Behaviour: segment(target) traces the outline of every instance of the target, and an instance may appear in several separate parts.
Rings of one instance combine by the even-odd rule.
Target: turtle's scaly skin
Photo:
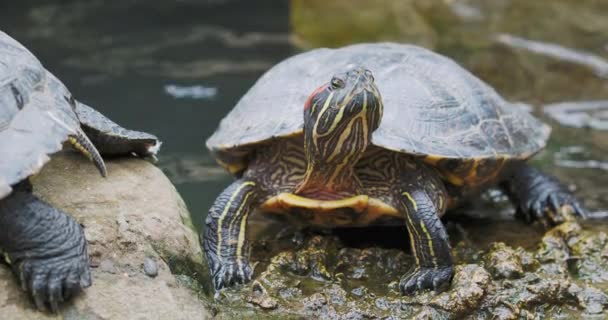
[[[95,163],[102,176],[106,176],[106,168],[99,151],[113,155],[136,153],[143,156],[153,155],[161,144],[154,136],[121,128],[96,111],[77,102],[63,84],[43,67],[29,51],[15,40],[0,31],[0,249],[6,257],[24,289],[29,292],[38,308],[42,310],[48,307],[53,311],[57,311],[59,304],[91,284],[86,242],[82,228],[73,218],[34,196],[28,181],[29,176],[38,172],[49,159],[50,155],[60,150],[66,140]]]
[[[3,232],[0,232],[0,243],[5,254],[9,257],[12,270],[17,275],[24,290],[30,292],[38,309],[45,310],[47,302],[52,311],[57,311],[60,303],[75,295],[82,289],[91,285],[91,279],[86,242],[83,231],[79,224],[68,215],[34,196],[29,189],[23,191],[24,187],[16,187],[16,191],[0,201],[0,225]]]
[[[526,165],[523,161],[545,147],[550,128],[516,106],[505,101],[488,86],[447,58],[418,47],[394,44],[360,44],[334,50],[319,49],[290,58],[268,71],[225,118],[207,144],[220,163],[238,177],[215,201],[207,217],[202,243],[209,262],[215,289],[251,280],[246,232],[248,216],[257,208],[295,222],[330,227],[399,222],[406,225],[417,267],[400,280],[400,289],[405,295],[424,289],[440,290],[449,285],[453,272],[453,265],[447,233],[440,219],[448,207],[456,205],[461,198],[473,196],[489,186],[501,184],[524,215],[535,218],[550,218],[554,223],[564,220],[566,211],[583,216],[585,212],[575,198],[556,180]]]

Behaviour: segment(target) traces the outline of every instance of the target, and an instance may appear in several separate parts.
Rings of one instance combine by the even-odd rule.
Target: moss
[[[540,313],[552,314],[558,317],[591,313],[608,315],[604,310],[607,300],[601,289],[608,283],[605,279],[590,286],[579,273],[591,260],[602,270],[608,267],[608,261],[601,256],[607,240],[605,233],[587,231],[574,222],[568,222],[546,232],[536,249],[513,248],[505,243],[496,243],[485,249],[468,251],[480,256],[474,259],[461,252],[466,260],[478,262],[470,263],[459,260],[450,290],[440,293],[426,291],[410,297],[402,297],[397,288],[398,279],[414,265],[411,257],[401,250],[371,246],[357,248],[346,246],[340,237],[330,234],[304,233],[304,241],[291,250],[278,243],[275,249],[267,243],[263,246],[254,246],[253,257],[265,257],[259,263],[254,282],[241,287],[224,290],[213,305],[219,316],[228,319],[232,315],[246,316],[253,314],[264,319],[286,316],[296,318],[383,318],[391,316],[395,318],[463,318],[468,316],[505,319],[525,317]],[[567,268],[564,252],[583,252],[574,268]],[[500,223],[490,227],[501,228]]]

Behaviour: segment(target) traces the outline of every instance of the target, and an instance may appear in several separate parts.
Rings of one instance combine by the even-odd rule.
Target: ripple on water
[[[600,130],[608,130],[608,100],[598,100],[594,101],[577,101],[563,102],[546,105],[543,108],[544,113],[563,125],[578,128],[590,128]]]

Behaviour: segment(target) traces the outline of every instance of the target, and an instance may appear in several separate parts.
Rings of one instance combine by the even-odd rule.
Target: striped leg
[[[258,196],[255,182],[243,179],[239,179],[233,183],[220,194],[211,208],[206,220],[206,229],[203,236],[202,243],[210,268],[215,289],[219,290],[237,283],[245,283],[251,280],[252,270],[248,261],[249,246],[246,237],[246,232],[248,215],[253,211]]]
[[[403,277],[400,283],[400,288],[403,294],[411,294],[418,290],[426,289],[439,290],[444,289],[449,286],[453,273],[453,265],[447,233],[440,219],[445,209],[446,199],[446,193],[442,183],[437,178],[424,176],[404,181],[401,193],[401,207],[406,216],[406,223],[410,239],[412,250],[416,260],[416,268],[408,274]]]

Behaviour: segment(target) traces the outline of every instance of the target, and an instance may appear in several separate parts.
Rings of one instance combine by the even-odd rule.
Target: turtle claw
[[[589,215],[588,211],[583,207],[582,206],[578,201],[573,201],[575,202],[571,204],[575,214],[577,215],[583,219],[587,219]]]
[[[447,289],[451,281],[454,272],[452,266],[441,266],[439,267],[427,267],[417,268],[411,273],[402,278],[399,285],[402,294],[406,295],[410,295],[418,291],[426,289],[430,289],[437,292]]]
[[[31,194],[26,186],[25,191],[20,190],[12,193],[9,197],[2,199],[3,204],[0,208],[0,223],[6,232],[0,232],[0,246],[6,255],[5,259],[11,267],[12,271],[19,280],[21,287],[30,297],[37,308],[42,311],[49,309],[53,312],[57,312],[61,303],[85,288],[91,285],[91,277],[85,235],[81,225],[71,217]]]
[[[588,215],[588,213],[566,186],[562,185],[557,178],[546,174],[535,168],[524,165],[514,171],[512,176],[504,186],[507,193],[512,202],[517,206],[517,215],[524,218],[528,222],[539,221],[546,227],[559,224],[567,221],[571,221],[578,217],[585,219]]]
[[[541,222],[544,226],[556,225],[564,222],[573,220],[576,216],[585,219],[587,216],[587,212],[570,192],[561,189],[548,193],[544,193],[539,195],[528,201],[528,205],[520,210],[529,222],[536,220]]]
[[[29,293],[39,311],[44,311],[50,308],[50,312],[57,313],[61,303],[77,293],[82,289],[91,285],[91,280],[87,254],[85,250],[76,256],[72,256],[73,252],[69,252],[64,255],[68,257],[53,257],[51,261],[43,259],[23,259],[18,263],[13,265],[14,271],[18,273],[22,288]]]
[[[252,275],[252,269],[248,261],[237,262],[223,263],[219,265],[213,273],[213,283],[216,291],[238,284],[243,284],[247,283],[251,281]]]

